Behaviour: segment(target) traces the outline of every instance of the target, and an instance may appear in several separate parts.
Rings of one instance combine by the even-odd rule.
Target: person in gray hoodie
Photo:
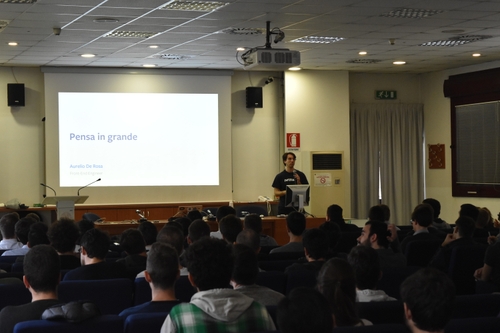
[[[161,329],[161,333],[169,333],[173,332],[182,333],[201,333],[205,332],[216,333],[236,332],[243,333],[248,332],[271,331],[276,329],[274,324],[265,307],[251,298],[237,291],[228,288],[231,278],[234,264],[230,246],[224,241],[212,238],[204,238],[192,244],[188,249],[186,255],[188,271],[188,277],[191,283],[198,291],[191,299],[190,303],[183,303],[172,308]]]

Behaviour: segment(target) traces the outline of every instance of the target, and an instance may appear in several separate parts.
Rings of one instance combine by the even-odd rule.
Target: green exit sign
[[[375,92],[375,99],[384,100],[393,100],[397,99],[397,91],[387,90],[381,90]]]

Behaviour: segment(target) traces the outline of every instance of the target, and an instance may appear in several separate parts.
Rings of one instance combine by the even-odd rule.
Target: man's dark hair
[[[201,219],[197,219],[199,220],[194,220],[189,227],[189,229],[188,236],[192,243],[204,237],[210,237],[210,227],[207,222],[206,222]]]
[[[432,224],[434,216],[434,214],[432,206],[428,204],[421,204],[417,205],[412,213],[411,217],[412,221],[416,221],[420,226],[424,227],[428,227]]]
[[[234,215],[227,215],[219,221],[219,228],[222,235],[226,241],[232,244],[236,241],[237,236],[243,229],[242,223],[240,218],[239,218]]]
[[[87,231],[81,238],[81,246],[86,250],[88,258],[96,258],[104,260],[109,249],[111,243],[110,238],[107,232],[102,231],[99,229],[95,228]]]
[[[197,288],[201,291],[220,288],[227,288],[231,279],[233,268],[233,259],[230,246],[223,240],[212,238],[202,238],[188,247],[186,255],[187,263],[187,267]]]
[[[18,240],[23,244],[27,244],[29,231],[32,224],[36,223],[36,220],[26,217],[19,219],[15,225],[15,233]]]
[[[385,221],[385,215],[383,209],[378,205],[374,206],[372,206],[369,210],[368,216],[369,220],[380,221]]]
[[[296,159],[296,155],[294,153],[290,152],[285,152],[282,156],[282,160],[284,165],[286,165],[285,161],[287,160],[288,156],[288,155],[292,155],[295,161]]]
[[[379,205],[382,210],[384,215],[384,220],[382,221],[389,221],[391,216],[391,212],[389,206],[385,204],[381,204]]]
[[[294,289],[284,298],[278,303],[277,310],[277,325],[282,333],[301,333],[305,332],[312,333],[331,333],[334,326],[334,322],[331,309],[327,299],[319,291],[309,288],[303,287],[299,287]]]
[[[129,255],[133,255],[142,253],[146,251],[145,246],[145,241],[140,231],[136,229],[131,228],[122,232],[120,239],[120,245],[125,252]]]
[[[474,233],[475,227],[475,223],[473,219],[469,217],[465,216],[461,216],[456,220],[455,224],[458,231],[459,236],[463,238],[472,238]]]
[[[187,217],[178,217],[169,223],[172,223],[172,225],[177,224],[181,229],[183,233],[184,237],[187,237],[190,224],[192,223],[192,220]]]
[[[306,220],[305,215],[299,212],[294,211],[287,215],[286,219],[287,225],[288,228],[293,235],[297,236],[301,236],[303,233],[305,229],[306,225]]]
[[[245,245],[251,248],[256,254],[260,247],[260,235],[253,230],[249,229],[243,229],[238,235],[236,239],[236,243]]]
[[[435,199],[431,198],[427,198],[423,200],[423,203],[429,204],[433,208],[434,214],[434,219],[436,219],[439,217],[441,210],[441,205],[439,201]]]
[[[222,219],[223,218],[228,215],[236,215],[236,211],[233,207],[229,206],[222,206],[218,208],[216,214],[217,221],[219,221],[219,223]]]
[[[401,298],[411,312],[412,320],[419,329],[432,332],[436,331],[443,330],[451,318],[454,309],[455,297],[455,288],[453,283],[449,277],[444,273],[434,268],[423,268],[409,277],[402,283],[400,292]]]
[[[465,203],[467,204],[462,204],[459,212],[459,216],[466,216],[472,218],[474,222],[477,220],[479,213],[479,208],[471,204]]]
[[[178,256],[180,256],[184,249],[184,238],[182,230],[179,227],[171,225],[165,225],[159,232],[157,237],[157,241],[171,245],[177,252]]]
[[[202,214],[199,210],[195,209],[193,209],[189,211],[188,210],[187,217],[190,221],[193,221],[199,219],[203,219],[203,215]]]
[[[305,232],[303,239],[303,243],[304,247],[307,251],[310,257],[316,260],[323,258],[323,259],[327,256],[328,250],[328,240],[326,234],[318,228],[314,228]]]
[[[60,278],[60,259],[55,249],[48,245],[37,245],[30,249],[30,251],[24,256],[24,274],[31,287],[37,292],[55,292]]]
[[[244,228],[246,229],[250,229],[254,231],[259,235],[262,231],[262,218],[257,214],[248,214],[244,219]]]
[[[16,212],[12,213],[9,213],[1,217],[0,222],[0,230],[3,239],[13,239],[16,237],[15,232],[15,225],[19,220],[19,214]]]
[[[249,247],[243,244],[236,244],[232,246],[234,261],[234,266],[232,274],[232,278],[237,284],[244,285],[252,285],[256,283],[259,270],[258,263],[257,254]]]
[[[380,267],[379,258],[376,250],[370,247],[364,246],[354,246],[351,250],[348,256],[348,262],[353,268],[355,275],[357,288],[361,290],[368,289],[375,289],[380,278],[381,269]]]
[[[377,237],[377,244],[382,247],[384,248],[388,248],[389,246],[389,241],[387,237],[390,236],[390,232],[386,223],[385,222],[377,221],[369,221],[364,224],[370,226],[369,237],[375,234]]]
[[[145,221],[145,222],[140,223],[137,229],[140,231],[143,237],[146,244],[146,245],[150,245],[156,242],[158,231],[156,227],[153,223],[149,221]]]
[[[72,219],[62,218],[57,221],[53,223],[50,227],[48,231],[48,236],[50,243],[55,249],[58,253],[62,253],[73,252],[75,248],[76,243],[79,237],[79,231],[77,226]]]
[[[339,205],[333,204],[327,208],[327,216],[329,217],[330,221],[336,221],[343,220],[343,209]]]
[[[79,231],[79,237],[77,241],[77,244],[81,245],[81,238],[87,231],[95,228],[95,226],[94,222],[91,221],[86,219],[83,219],[77,222],[77,226]]]
[[[326,221],[319,226],[319,228],[326,236],[328,241],[328,245],[331,253],[330,254],[332,255],[334,251],[341,236],[341,231],[339,225],[330,221]]]
[[[47,235],[48,227],[42,222],[36,222],[30,226],[30,229],[28,235],[28,239],[29,247],[31,248],[37,245],[46,245],[50,244],[50,242]]]
[[[150,251],[148,252],[147,259],[146,270],[150,275],[153,285],[157,288],[164,290],[173,288],[174,284],[178,277],[179,271],[179,261],[177,251],[171,246],[167,244],[158,242],[152,244]]]

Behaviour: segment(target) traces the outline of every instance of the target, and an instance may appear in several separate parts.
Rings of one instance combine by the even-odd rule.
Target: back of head
[[[14,239],[16,238],[15,231],[15,226],[18,221],[19,221],[19,217],[18,213],[14,212],[15,213],[10,213],[5,215],[1,217],[0,222],[0,230],[3,239]]]
[[[184,238],[182,230],[178,227],[173,225],[165,225],[159,232],[157,237],[157,241],[168,244],[175,248],[179,256],[182,254],[184,247]]]
[[[323,265],[317,277],[317,288],[327,299],[333,312],[337,326],[352,326],[357,324],[361,321],[358,316],[356,302],[356,283],[353,269],[347,261],[337,258],[332,258]]]
[[[250,214],[245,217],[244,222],[244,228],[246,229],[250,229],[254,231],[259,234],[262,232],[262,219],[259,215],[255,214]]]
[[[47,235],[48,228],[44,223],[40,222],[36,222],[30,226],[30,229],[28,235],[28,239],[29,247],[31,248],[37,245],[46,245],[50,244],[50,242]]]
[[[369,220],[380,221],[385,221],[385,215],[383,209],[378,205],[374,206],[372,206],[369,210],[369,217],[368,215]]]
[[[426,198],[428,199],[424,199],[422,203],[430,204],[433,209],[434,213],[434,219],[436,219],[439,217],[441,209],[441,206],[439,201],[435,199],[431,198]]]
[[[27,244],[29,231],[32,224],[36,223],[36,221],[30,218],[26,217],[19,219],[15,225],[15,233],[17,238],[21,243],[26,244]]]
[[[183,233],[184,237],[187,237],[190,224],[192,223],[192,220],[187,217],[177,217],[179,218],[175,218],[172,222],[173,222],[179,225]]]
[[[97,258],[103,260],[108,252],[111,243],[109,235],[105,232],[104,232],[99,229],[95,228],[89,230],[82,236],[80,241],[81,245],[86,251],[89,258]]]
[[[145,247],[146,245],[143,236],[139,230],[130,228],[122,232],[120,239],[120,245],[125,252],[129,255],[134,255],[142,253],[146,251]]]
[[[412,221],[417,221],[420,226],[424,227],[428,227],[432,224],[434,216],[434,212],[432,207],[428,204],[421,204],[417,205],[412,213],[411,217]]]
[[[37,222],[42,222],[41,218],[40,217],[37,213],[31,212],[26,215],[26,217],[30,218],[36,221]]]
[[[78,221],[77,225],[79,232],[79,237],[77,241],[77,244],[81,245],[81,238],[87,231],[95,228],[95,226],[94,222],[91,221],[86,219],[81,219],[83,220]]]
[[[219,223],[222,219],[223,218],[228,215],[236,215],[236,211],[233,207],[229,206],[222,206],[218,208],[216,214],[217,221],[219,221]]]
[[[256,254],[259,251],[260,247],[260,236],[254,231],[250,229],[245,229],[239,233],[236,239],[236,243],[245,245],[252,249]]]
[[[306,220],[305,215],[299,212],[294,211],[287,215],[286,219],[287,225],[288,228],[293,235],[297,236],[301,236],[303,233],[305,229],[306,225]]]
[[[331,310],[328,302],[324,296],[319,292],[310,288],[300,287],[294,289],[284,298],[278,303],[277,310],[277,325],[282,333],[301,333],[305,332],[312,333],[331,333],[333,329],[333,319]]]
[[[188,236],[192,243],[204,237],[210,237],[210,226],[204,221],[200,219],[196,220],[194,220],[190,225],[188,231]]]
[[[384,215],[384,220],[382,221],[388,221],[390,220],[391,212],[389,206],[384,204],[380,204],[379,206],[382,210]]]
[[[384,248],[388,248],[389,246],[389,241],[387,237],[390,236],[390,231],[388,231],[388,228],[386,223],[385,222],[377,221],[369,221],[365,224],[370,226],[370,231],[369,236],[371,236],[375,234],[377,237],[377,244],[382,247]]]
[[[233,215],[227,215],[219,221],[219,228],[222,235],[225,240],[230,243],[234,243],[238,234],[243,230],[241,219]]]
[[[326,235],[328,243],[328,245],[331,251],[333,251],[336,247],[339,240],[341,236],[341,232],[340,228],[338,224],[329,221],[322,223],[319,227],[319,229]]]
[[[480,208],[478,213],[478,217],[476,221],[476,226],[480,228],[483,228],[487,226],[488,224],[493,223],[493,219],[491,215],[491,213],[488,209],[484,207],[485,208]]]
[[[33,289],[37,292],[55,292],[60,278],[60,263],[58,254],[50,245],[37,245],[30,249],[30,251],[24,256],[24,274]]]
[[[378,255],[376,250],[370,247],[364,246],[355,246],[350,252],[348,256],[348,262],[353,268],[355,275],[357,288],[361,290],[370,289],[375,289],[379,280],[381,272]]]
[[[187,251],[186,256],[188,270],[197,288],[202,291],[219,288],[225,288],[229,285],[233,269],[233,258],[231,252],[231,248],[225,241],[213,238],[202,238],[190,246]]]
[[[469,217],[465,216],[461,216],[456,220],[455,224],[458,231],[459,236],[463,238],[472,238],[475,228],[475,222]]]
[[[178,277],[179,271],[179,261],[177,251],[171,246],[167,244],[158,242],[152,244],[150,251],[148,252],[146,270],[150,275],[153,285],[157,288],[164,290],[173,288],[174,284]]]
[[[412,316],[411,320],[419,329],[431,332],[443,330],[446,325],[451,318],[455,301],[455,288],[453,283],[449,277],[444,273],[433,268],[423,268],[406,279],[401,286],[401,299],[406,305]]]
[[[187,213],[187,218],[191,221],[193,221],[199,219],[203,219],[203,215],[202,214],[199,210],[195,209],[191,210]]]
[[[62,253],[73,252],[75,248],[76,243],[79,237],[79,231],[77,226],[73,220],[65,218],[61,218],[50,226],[48,233],[48,236],[50,243],[55,249],[58,253]]]
[[[236,244],[232,247],[234,259],[234,266],[232,274],[232,278],[237,284],[244,285],[252,285],[256,283],[259,270],[257,256],[255,252],[249,247],[245,245],[241,244]]]
[[[305,232],[303,239],[303,244],[310,258],[317,260],[319,259],[323,259],[327,256],[328,250],[328,242],[327,235],[318,228],[314,228]]]
[[[472,218],[474,222],[476,221],[478,217],[479,211],[478,207],[475,206],[471,204],[462,204],[459,212],[459,216],[466,216]]]
[[[328,216],[330,221],[336,221],[343,220],[343,210],[339,205],[333,204],[334,205],[330,205],[327,209],[327,216]]]
[[[156,242],[158,231],[156,227],[153,223],[149,221],[145,221],[145,222],[140,223],[137,229],[139,230],[143,237],[146,244],[146,245],[150,245]]]

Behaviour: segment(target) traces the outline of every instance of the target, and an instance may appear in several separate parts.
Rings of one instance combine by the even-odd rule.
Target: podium
[[[42,204],[56,204],[57,219],[64,218],[69,218],[74,220],[75,216],[74,212],[75,204],[78,203],[80,204],[85,202],[88,198],[88,196],[56,196],[52,197],[47,197],[43,200]]]

